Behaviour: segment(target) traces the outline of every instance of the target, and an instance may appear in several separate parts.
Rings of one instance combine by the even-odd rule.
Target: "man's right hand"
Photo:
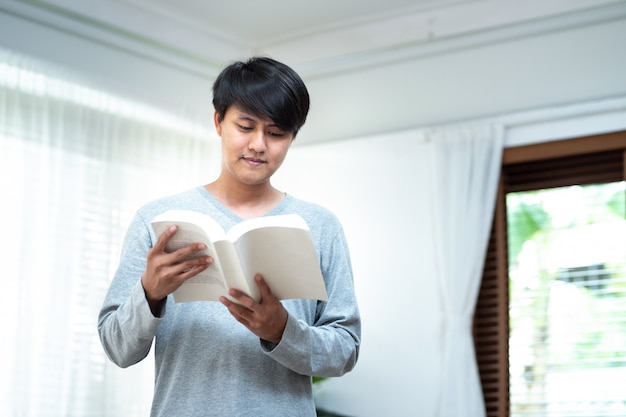
[[[171,226],[161,234],[153,248],[148,252],[146,269],[141,280],[147,300],[154,315],[158,314],[160,304],[169,294],[173,292],[188,279],[207,269],[212,264],[213,260],[210,256],[189,257],[207,248],[205,244],[201,243],[191,244],[174,252],[169,253],[165,251],[167,243],[177,231],[177,226]]]

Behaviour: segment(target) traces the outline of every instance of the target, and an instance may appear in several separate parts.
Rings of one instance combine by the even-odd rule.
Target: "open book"
[[[234,226],[226,233],[216,221],[209,216],[199,212],[183,210],[170,210],[155,217],[151,223],[156,235],[160,236],[170,225],[178,225],[178,230],[168,243],[166,251],[171,252],[193,243],[201,242],[206,244],[207,249],[194,256],[211,256],[215,262],[201,273],[188,280],[173,293],[175,302],[217,300],[223,295],[230,298],[227,293],[229,288],[234,288],[245,293],[260,302],[260,292],[254,278],[257,273],[262,275],[275,297],[279,299],[298,298],[324,300],[328,298],[317,255],[307,223],[299,216],[294,214],[260,217],[244,221]]]

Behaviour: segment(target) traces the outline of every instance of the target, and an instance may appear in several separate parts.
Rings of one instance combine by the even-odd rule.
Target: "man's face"
[[[222,121],[218,122],[218,114],[213,115],[217,132],[222,141],[223,169],[235,179],[243,184],[254,185],[267,182],[283,162],[294,138],[293,134],[281,130],[272,120],[256,116],[248,113],[235,106],[230,106],[227,110]]]

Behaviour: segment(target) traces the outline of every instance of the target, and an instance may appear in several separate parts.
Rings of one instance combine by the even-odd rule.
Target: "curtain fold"
[[[148,416],[153,386],[153,363],[148,359],[136,367],[120,370],[107,360],[100,344],[96,329],[97,314],[117,264],[125,231],[135,210],[147,200],[204,183],[212,172],[219,172],[219,147],[210,140],[206,130],[143,105],[119,98],[92,87],[75,83],[70,73],[0,49],[0,189],[3,195],[0,210],[4,234],[0,242],[3,264],[3,301],[0,305],[2,343],[0,349],[3,365],[0,374],[0,416]]]
[[[472,319],[478,293],[493,214],[500,170],[503,145],[502,127],[495,125],[453,127],[427,131],[433,174],[431,197],[435,251],[442,310],[442,368],[438,417],[482,417],[486,415],[472,337]]]

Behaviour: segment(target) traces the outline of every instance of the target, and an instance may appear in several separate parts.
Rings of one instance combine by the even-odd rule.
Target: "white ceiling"
[[[196,0],[42,0],[25,2],[53,11],[76,24],[86,25],[117,38],[169,52],[178,65],[202,74],[209,66],[216,72],[227,62],[254,53],[264,53],[285,61],[311,75],[321,72],[332,72],[339,62],[396,49],[425,44],[585,10],[623,1],[619,0],[483,0],[317,0],[313,1],[291,0],[262,1],[258,0],[226,0],[218,1]]]
[[[253,44],[266,46],[307,36],[317,32],[346,26],[367,24],[377,20],[440,8],[454,4],[469,3],[476,0],[350,0],[282,1],[221,1],[185,0],[181,1],[163,0],[121,0],[124,2],[166,16],[178,19],[183,22],[205,30],[209,33],[221,34],[225,38],[242,45],[249,45]]]
[[[626,15],[626,0],[317,0],[313,1],[289,0],[0,0],[0,10],[90,43],[121,52],[113,63],[105,53],[86,51],[74,55],[40,39],[30,39],[27,32],[10,42],[81,70],[124,79],[122,83],[132,89],[148,91],[147,98],[178,109],[196,106],[210,112],[210,83],[225,64],[256,54],[270,55],[294,67],[303,76],[312,93],[313,105],[309,119],[297,142],[335,140],[485,116],[607,95],[614,90],[610,75],[593,79],[595,84],[586,82],[590,63],[598,62],[599,73],[621,68],[619,58],[611,50],[600,54],[601,46],[588,45],[586,57],[577,57],[574,42],[585,47],[594,39],[578,31],[571,42],[557,35],[580,28],[609,24],[613,33]],[[142,60],[164,70],[147,72],[138,64]],[[508,57],[509,44],[518,49]],[[475,96],[489,90],[488,98]],[[527,72],[530,63],[538,70]],[[592,36],[603,36],[599,28]],[[599,65],[612,60],[614,66]],[[533,41],[522,45],[520,38]]]

